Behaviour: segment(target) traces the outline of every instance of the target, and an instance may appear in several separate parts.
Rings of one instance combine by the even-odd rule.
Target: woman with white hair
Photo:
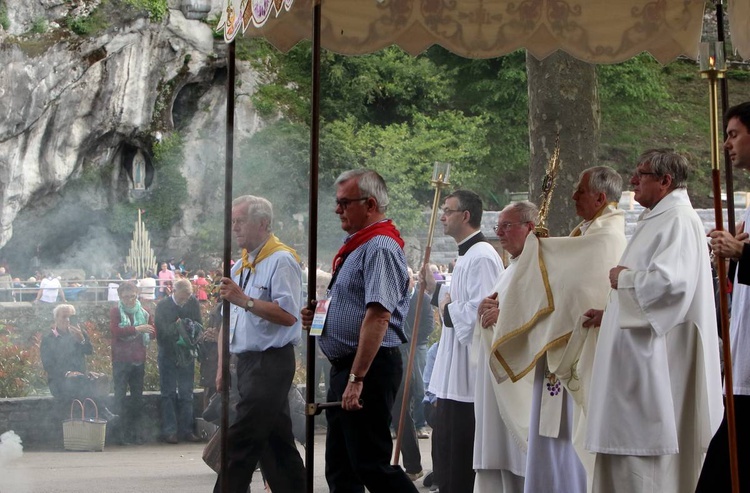
[[[53,396],[61,401],[63,408],[70,405],[70,400],[75,399],[91,398],[96,401],[99,409],[99,414],[109,421],[115,420],[117,416],[113,414],[96,398],[100,397],[96,383],[100,379],[109,382],[105,375],[91,372],[87,372],[85,356],[93,353],[93,348],[87,332],[78,326],[71,323],[71,317],[76,314],[75,306],[68,304],[59,304],[53,310],[54,323],[50,331],[43,336],[40,346],[41,360],[48,379],[48,385]]]

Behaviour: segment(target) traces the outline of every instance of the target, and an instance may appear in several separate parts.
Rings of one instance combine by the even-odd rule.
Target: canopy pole
[[[316,303],[317,247],[318,201],[320,113],[320,66],[321,44],[321,0],[315,0],[313,7],[312,64],[311,125],[309,197],[308,270],[308,298],[307,302],[308,308],[314,310]],[[315,403],[316,392],[315,371],[316,337],[310,335],[309,327],[305,327],[308,331],[307,337],[306,368],[306,401],[308,406]],[[306,489],[307,493],[313,493],[314,465],[314,435],[315,415],[307,413],[306,418],[305,458],[306,472]]]
[[[223,277],[231,277],[231,233],[232,188],[234,144],[235,88],[236,65],[235,48],[235,41],[228,43],[227,64],[227,92],[225,166],[224,218]],[[220,347],[222,365],[220,369],[223,385],[221,392],[221,398],[222,406],[220,431],[221,435],[220,484],[221,492],[226,493],[230,491],[228,471],[228,457],[227,453],[229,418],[229,388],[231,384],[229,368],[230,363],[229,350],[230,305],[227,300],[223,300],[223,306]]]

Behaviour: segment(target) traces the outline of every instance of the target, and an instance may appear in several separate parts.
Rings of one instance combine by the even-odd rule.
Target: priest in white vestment
[[[610,270],[611,295],[604,312],[592,310],[587,313],[591,318],[587,325],[601,324],[588,402],[586,448],[596,454],[593,492],[642,493],[681,493],[694,491],[706,449],[721,421],[723,412],[718,343],[712,281],[704,229],[689,200],[686,189],[688,162],[683,156],[668,150],[650,150],[642,154],[631,180],[637,201],[646,208],[639,218],[635,231],[618,265]]]
[[[493,327],[498,317],[497,302],[505,297],[516,267],[516,262],[523,250],[526,239],[534,231],[539,209],[531,202],[523,201],[508,205],[500,214],[495,229],[501,245],[511,257],[508,267],[500,275],[492,295],[480,303],[475,331],[480,341],[478,345],[478,366],[475,390],[475,408],[476,422],[473,459],[476,475],[474,493],[523,493],[526,464],[525,437],[516,436],[505,424],[509,411],[528,418],[528,406],[524,406],[523,402],[529,402],[529,388],[509,382],[502,384],[507,388],[500,392],[496,390],[497,384],[490,370],[489,361],[493,339]]]
[[[445,198],[440,219],[446,234],[454,238],[458,244],[459,255],[451,279],[448,295],[439,300],[435,299],[441,290],[436,288],[434,278],[430,272],[420,272],[420,282],[424,282],[427,292],[436,294],[432,302],[438,301],[443,324],[439,347],[428,390],[437,396],[433,440],[438,453],[434,466],[438,473],[438,486],[441,493],[472,493],[475,476],[472,460],[475,420],[474,405],[477,370],[476,357],[472,358],[472,347],[476,352],[475,329],[478,304],[489,294],[504,266],[498,254],[486,240],[480,230],[482,211],[482,201],[475,193],[465,190],[457,190]]]
[[[583,220],[567,238],[528,238],[530,244],[517,262],[522,267],[513,274],[508,296],[500,298],[501,317],[494,329],[494,353],[489,363],[500,382],[510,376],[514,384],[500,383],[495,386],[500,402],[512,402],[514,406],[502,415],[512,431],[528,443],[525,492],[564,491],[568,493],[583,493],[590,489],[594,456],[584,449],[585,415],[584,405],[596,343],[596,331],[583,328],[584,312],[591,306],[604,307],[609,290],[608,273],[610,266],[618,260],[625,246],[624,214],[615,207],[622,190],[622,179],[616,171],[606,166],[598,166],[582,171],[573,196],[577,213]],[[533,380],[533,390],[527,390]]]

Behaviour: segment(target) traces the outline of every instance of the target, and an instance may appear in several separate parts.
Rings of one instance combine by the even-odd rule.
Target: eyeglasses
[[[337,209],[339,207],[343,210],[347,209],[349,205],[355,202],[365,201],[369,199],[369,197],[359,197],[361,198],[349,199],[336,199],[335,201]]]
[[[120,299],[125,300],[133,300],[137,299],[137,295],[133,294],[131,295],[126,295],[120,296]]]
[[[459,212],[463,212],[466,210],[458,209],[454,209],[443,208],[442,207],[441,212],[443,215],[449,215],[453,213]]]
[[[658,176],[658,173],[652,172],[645,172],[638,170],[637,170],[632,174],[639,180],[641,180],[643,176],[652,175]]]
[[[497,234],[500,230],[504,231],[508,231],[513,225],[519,224],[523,224],[526,222],[521,221],[519,222],[504,222],[497,225],[493,227],[493,231]]]

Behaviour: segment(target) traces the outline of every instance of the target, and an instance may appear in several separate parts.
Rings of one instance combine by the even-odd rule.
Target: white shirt
[[[148,277],[142,279],[138,280],[137,285],[140,289],[140,298],[147,300],[155,300],[155,295],[156,279]]]
[[[302,283],[300,267],[292,255],[284,251],[277,251],[259,262],[255,267],[255,271],[248,276],[247,269],[243,269],[241,261],[236,262],[232,269],[232,278],[243,290],[245,294],[256,300],[269,301],[278,304],[282,309],[296,317],[296,322],[291,326],[284,326],[272,323],[234,304],[230,305],[230,321],[236,321],[236,325],[230,328],[230,353],[239,353],[250,351],[263,351],[270,348],[280,348],[290,344],[298,344],[301,337],[301,322],[299,317],[301,302]],[[251,254],[250,262],[255,257]]]
[[[449,399],[461,402],[474,402],[474,384],[476,377],[476,361],[471,361],[470,355],[478,306],[482,299],[490,294],[503,267],[500,257],[488,242],[479,242],[474,245],[462,256],[457,260],[451,280],[450,289],[451,303],[447,306],[454,327],[448,327],[443,324],[439,348],[434,367],[429,390],[441,399]]]
[[[56,278],[44,278],[40,283],[39,289],[43,290],[42,291],[42,295],[40,301],[48,303],[56,303],[58,296],[58,291],[61,287],[60,281]]]

